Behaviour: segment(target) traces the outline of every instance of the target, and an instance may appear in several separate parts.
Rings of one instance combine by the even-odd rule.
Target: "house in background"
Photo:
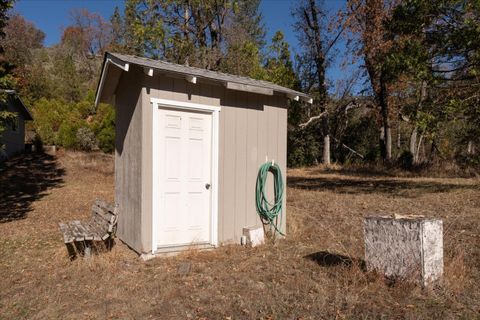
[[[33,120],[32,116],[15,91],[11,90],[6,90],[5,93],[7,94],[6,105],[2,106],[2,110],[9,111],[17,114],[17,120],[12,124],[7,126],[0,139],[3,147],[0,151],[0,161],[10,157],[16,154],[23,153],[25,150],[25,121]]]
[[[240,242],[243,228],[263,225],[256,212],[255,199],[256,177],[260,166],[266,159],[275,161],[284,173],[285,185],[287,149],[287,113],[288,99],[299,100],[311,103],[311,99],[308,95],[268,82],[133,56],[106,53],[96,97],[96,103],[104,102],[113,104],[116,110],[115,173],[115,200],[119,206],[119,216],[117,236],[140,254],[148,255],[191,248],[213,247],[226,242]],[[284,215],[281,228],[285,232],[286,220]]]

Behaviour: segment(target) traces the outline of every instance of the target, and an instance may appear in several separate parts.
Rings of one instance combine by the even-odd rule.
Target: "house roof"
[[[7,93],[12,102],[19,110],[23,115],[25,120],[33,120],[33,118],[30,112],[24,104],[18,95],[15,90],[3,90],[3,92]]]
[[[128,72],[130,63],[132,64],[143,67],[146,74],[153,76],[156,70],[164,73],[184,77],[188,82],[195,83],[201,79],[217,82],[222,84],[228,89],[250,92],[267,95],[284,94],[289,98],[295,100],[301,100],[312,104],[312,99],[309,95],[287,88],[265,81],[259,80],[213,71],[156,60],[136,56],[107,52],[105,55],[102,72],[97,90],[95,103],[97,104],[107,99],[102,97],[105,86],[106,78],[109,71],[110,65],[116,66],[117,69],[114,75],[119,77],[119,69]],[[109,85],[110,89],[116,86],[116,82],[113,86]]]

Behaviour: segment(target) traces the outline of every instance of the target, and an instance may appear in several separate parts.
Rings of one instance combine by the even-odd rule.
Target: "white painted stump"
[[[443,227],[442,220],[427,218],[420,216],[396,216],[394,217],[367,217],[364,222],[365,240],[365,258],[367,270],[375,270],[391,278],[411,280],[424,286],[429,285],[442,277],[443,273]]]

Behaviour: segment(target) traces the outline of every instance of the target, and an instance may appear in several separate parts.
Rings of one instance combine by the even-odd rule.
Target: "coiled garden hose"
[[[280,167],[272,161],[273,162],[267,162],[261,165],[257,175],[256,188],[256,203],[257,211],[264,225],[270,225],[270,232],[273,230],[283,236],[284,235],[281,231],[283,206],[284,188],[282,175]],[[273,173],[274,191],[274,202],[270,203],[267,199],[266,184],[267,186],[267,177],[269,172]]]

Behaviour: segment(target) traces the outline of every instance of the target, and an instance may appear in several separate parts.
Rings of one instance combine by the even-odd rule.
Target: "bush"
[[[78,128],[78,126],[69,122],[70,121],[64,121],[60,126],[57,137],[56,142],[56,144],[63,147],[67,149],[75,149],[77,146],[77,140],[76,135]]]
[[[99,147],[103,152],[107,153],[111,153],[114,151],[115,139],[115,128],[113,127],[106,127],[101,130],[97,136]]]
[[[76,135],[76,145],[80,150],[87,151],[91,151],[97,147],[97,140],[96,140],[94,132],[88,127],[81,127],[77,130]]]
[[[320,154],[321,146],[315,138],[315,135],[311,131],[307,130],[291,130],[288,134],[288,144],[287,163],[288,167],[296,167],[313,165],[317,163],[317,156]]]
[[[59,100],[54,100],[41,99],[34,105],[33,109],[34,127],[37,134],[38,134],[45,145],[54,144],[57,139],[57,135],[60,129],[62,122],[64,122],[69,112],[68,106]]]
[[[113,152],[114,148],[115,140],[115,112],[114,108],[110,105],[106,104],[100,104],[96,113],[94,117],[94,122],[93,126],[98,142],[99,148],[104,152],[109,153]]]

